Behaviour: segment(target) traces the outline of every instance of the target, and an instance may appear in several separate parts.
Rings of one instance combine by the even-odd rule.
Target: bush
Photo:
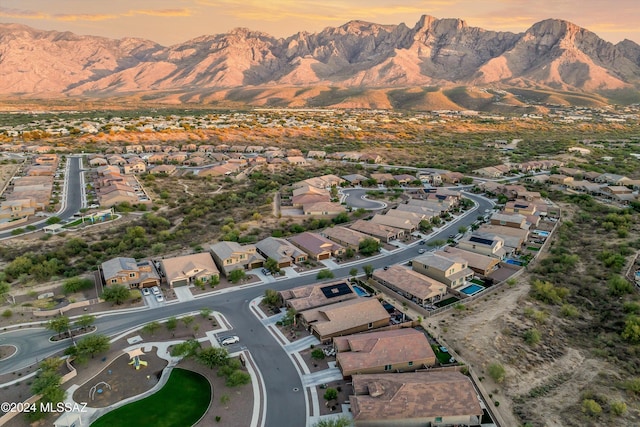
[[[568,304],[563,304],[563,305],[560,311],[562,315],[562,316],[572,318],[576,317],[579,315],[579,311],[576,307],[572,305],[567,303]]]
[[[250,375],[246,372],[239,370],[237,370],[227,377],[226,383],[225,383],[227,387],[233,387],[250,383],[251,379]]]
[[[499,362],[494,362],[488,366],[488,375],[497,383],[502,383],[505,379],[506,373],[505,369],[502,364],[498,363]]]
[[[625,402],[614,402],[612,403],[611,404],[611,413],[616,416],[620,416],[625,414],[627,411],[627,406]]]
[[[325,355],[322,349],[314,349],[311,353],[312,358],[317,360],[321,360],[325,358]]]
[[[327,388],[323,396],[325,400],[329,401],[337,399],[338,395],[338,393],[336,389],[332,388]]]
[[[320,280],[325,279],[334,278],[334,274],[331,270],[325,269],[323,269],[317,273],[317,279]]]
[[[602,408],[599,403],[592,399],[584,399],[582,405],[582,412],[590,416],[597,416],[602,413]]]
[[[536,345],[540,342],[541,338],[540,332],[537,329],[533,328],[526,331],[525,332],[523,337],[526,343],[531,346],[535,346]]]
[[[231,282],[235,284],[242,280],[246,275],[244,270],[232,270],[234,271],[230,272],[228,277]]]
[[[82,290],[91,288],[94,284],[92,280],[88,279],[83,279],[76,277],[66,280],[63,284],[63,292],[66,294],[74,293]]]
[[[549,282],[543,282],[539,280],[535,280],[532,284],[531,295],[534,298],[540,301],[550,304],[560,304],[568,297],[569,291],[567,288],[555,286]]]
[[[3,310],[2,317],[7,318],[11,317],[13,313],[10,309]]]

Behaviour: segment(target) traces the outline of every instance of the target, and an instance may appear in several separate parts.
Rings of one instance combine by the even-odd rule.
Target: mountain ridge
[[[297,87],[304,88],[319,86],[385,91],[426,87],[452,88],[457,86],[531,89],[595,94],[607,97],[620,91],[637,92],[640,87],[640,45],[628,40],[613,44],[598,37],[595,33],[564,20],[549,19],[538,22],[522,33],[501,32],[468,26],[464,20],[454,18],[440,19],[424,14],[412,28],[404,24],[385,25],[355,20],[314,33],[299,32],[283,39],[246,28],[236,28],[224,34],[204,35],[167,47],[149,40],[134,38],[113,39],[62,32],[38,30],[21,24],[0,24],[0,96],[80,97],[101,98],[169,93],[183,93],[185,97],[171,97],[178,103],[200,91],[204,94],[220,91]],[[309,104],[286,91],[290,100],[278,100],[285,105]]]

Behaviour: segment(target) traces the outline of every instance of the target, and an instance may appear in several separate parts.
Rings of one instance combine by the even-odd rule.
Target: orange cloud
[[[159,10],[147,9],[142,10],[131,10],[122,16],[127,16],[144,15],[158,17],[185,17],[192,16],[191,10],[187,9],[163,9]]]
[[[42,12],[33,11],[29,10],[23,10],[0,7],[0,17],[5,17],[15,19],[49,19],[49,15]]]
[[[115,19],[119,16],[118,15],[108,14],[56,14],[58,15],[53,15],[53,19],[61,21],[101,21]]]

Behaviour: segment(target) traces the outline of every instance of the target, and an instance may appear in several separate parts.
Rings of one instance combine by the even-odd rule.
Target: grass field
[[[125,427],[129,426],[146,427],[183,427],[195,424],[206,411],[209,405],[211,397],[211,387],[207,379],[200,374],[182,369],[173,369],[168,381],[162,389],[150,396],[112,411],[101,417],[92,424],[93,427]]]
[[[446,299],[435,303],[435,306],[441,308],[439,307],[444,307],[448,305],[456,303],[458,300],[459,302],[459,298],[453,297],[451,297]]]

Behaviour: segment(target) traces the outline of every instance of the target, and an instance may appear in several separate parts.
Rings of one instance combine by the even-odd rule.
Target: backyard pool
[[[371,295],[364,289],[359,286],[355,285],[352,286],[352,287],[356,294],[361,297],[367,297]]]
[[[534,232],[536,234],[543,237],[548,237],[550,233],[546,231],[542,231],[538,230]]]
[[[486,288],[483,286],[481,286],[477,284],[471,284],[460,290],[460,292],[465,294],[469,296],[472,296],[484,290]]]
[[[509,264],[521,266],[524,264],[520,261],[514,260],[509,258],[504,261],[508,264]]]

